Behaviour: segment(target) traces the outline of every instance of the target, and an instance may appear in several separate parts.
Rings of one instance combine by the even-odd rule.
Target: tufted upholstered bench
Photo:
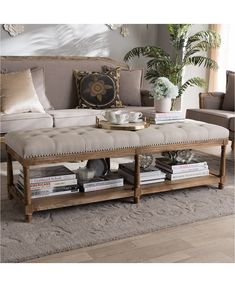
[[[187,187],[217,183],[222,189],[225,173],[225,148],[228,142],[229,131],[222,127],[210,124],[189,120],[181,123],[173,123],[158,125],[151,125],[148,128],[134,132],[121,130],[119,131],[100,129],[92,126],[59,128],[12,132],[7,134],[5,139],[8,156],[8,190],[9,198],[16,197],[25,203],[25,213],[27,221],[31,221],[33,211],[69,206],[112,199],[129,197],[133,196],[136,203],[139,201],[140,195],[145,194],[170,190]],[[29,184],[29,178],[30,166],[34,165],[72,161],[102,158],[122,157],[127,155],[135,157],[135,182],[134,187],[126,186],[112,190],[107,190],[85,193],[69,194],[45,198],[40,198],[32,199]],[[221,162],[219,175],[210,175],[199,179],[194,179],[180,180],[176,182],[167,182],[140,187],[140,172],[139,155],[145,153],[155,153],[166,151],[199,148],[203,146],[212,146],[221,145]],[[20,196],[15,190],[13,181],[12,156],[23,165],[25,194],[25,198],[20,198]]]

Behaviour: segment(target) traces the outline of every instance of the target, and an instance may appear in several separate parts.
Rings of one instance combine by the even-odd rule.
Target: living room
[[[48,14],[45,20],[27,19],[28,15],[5,17],[3,23],[19,23],[1,25],[1,228],[1,263],[29,263],[20,265],[44,270],[49,265],[30,263],[61,263],[49,267],[66,269],[72,265],[62,263],[74,263],[71,268],[80,268],[86,277],[96,269],[102,272],[103,265],[111,274],[116,267],[119,272],[135,272],[135,268],[154,273],[156,268],[166,269],[162,263],[234,263],[234,74],[235,68],[232,35],[234,30],[232,25],[223,23],[223,18],[205,20],[206,13],[199,19],[185,19],[172,16],[156,21],[154,13],[142,18],[127,20],[127,10],[132,8],[125,4],[129,8],[119,7],[124,16],[110,21],[117,24],[105,24],[111,17],[93,20],[81,15],[82,20],[69,19],[48,21]],[[169,110],[161,110],[159,98],[165,86],[172,92],[163,96],[171,97]],[[219,264],[221,268],[229,275],[231,264]],[[151,263],[157,264],[98,264],[90,263]],[[4,271],[18,264],[1,264]],[[186,268],[192,264],[173,264]],[[152,284],[155,276],[150,276],[148,283]],[[215,273],[210,264],[208,274]],[[45,181],[37,177],[39,170]],[[141,275],[138,284],[145,282]],[[62,166],[65,173],[58,174]],[[135,14],[140,17],[142,9]],[[198,273],[202,264],[197,264]],[[93,82],[86,82],[91,76]],[[57,195],[51,196],[56,189]],[[195,24],[177,24],[188,22]]]

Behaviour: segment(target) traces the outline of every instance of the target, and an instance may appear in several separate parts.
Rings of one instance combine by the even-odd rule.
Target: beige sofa
[[[3,139],[5,134],[11,131],[28,130],[43,128],[77,126],[94,125],[96,117],[102,113],[104,109],[76,109],[78,102],[76,87],[73,72],[75,70],[94,72],[100,72],[103,66],[107,66],[112,68],[121,67],[120,78],[120,98],[124,104],[126,109],[140,111],[147,109],[152,108],[153,104],[153,100],[148,98],[144,93],[141,97],[143,70],[137,70],[131,71],[127,65],[108,58],[98,57],[65,57],[31,56],[27,57],[15,56],[9,57],[1,57],[1,73],[7,73],[36,68],[44,68],[45,88],[46,95],[53,109],[50,108],[46,110],[46,113],[31,112],[7,114],[1,112],[1,138]]]
[[[234,151],[235,127],[235,114],[234,110],[235,88],[235,72],[227,71],[226,76],[227,76],[226,87],[226,93],[219,92],[207,93],[200,93],[199,95],[200,105],[200,109],[188,109],[186,112],[186,118],[192,119],[222,126],[229,129],[229,138],[232,142],[232,148]]]

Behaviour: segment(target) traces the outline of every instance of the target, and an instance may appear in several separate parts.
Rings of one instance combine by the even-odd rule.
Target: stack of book
[[[184,121],[185,119],[182,112],[178,111],[172,111],[164,113],[156,113],[156,111],[154,110],[149,110],[147,111],[143,111],[143,115],[153,123],[156,124],[165,123],[169,123],[177,121]]]
[[[143,185],[153,183],[161,182],[165,181],[165,177],[166,177],[165,173],[160,170],[160,169],[153,166],[151,166],[147,168],[140,168],[140,185]],[[134,162],[130,162],[132,163],[127,163],[119,164],[118,174],[124,178],[127,181],[132,184],[134,184],[135,164]]]
[[[76,174],[61,164],[60,166],[43,167],[30,170],[30,187],[32,195],[32,198],[36,198],[40,197],[57,195],[66,194],[79,191],[76,176]],[[17,190],[24,196],[24,184],[23,173],[21,169],[16,186]]]
[[[156,166],[166,173],[166,178],[172,180],[176,180],[190,178],[209,175],[209,170],[208,165],[206,161],[202,162],[193,161],[193,160],[189,163],[180,163],[172,164],[169,158],[165,158],[163,157],[161,158],[156,158],[155,160]]]
[[[83,192],[95,191],[104,189],[108,189],[116,187],[120,187],[124,185],[123,177],[122,179],[117,173],[109,172],[107,175],[98,177],[94,177],[93,179],[87,180],[82,180],[78,178],[78,183],[80,191]]]

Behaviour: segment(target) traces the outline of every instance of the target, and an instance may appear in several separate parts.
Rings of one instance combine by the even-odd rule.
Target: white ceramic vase
[[[154,99],[154,104],[156,112],[162,113],[167,112],[169,112],[171,109],[171,98],[163,98],[161,99]]]

